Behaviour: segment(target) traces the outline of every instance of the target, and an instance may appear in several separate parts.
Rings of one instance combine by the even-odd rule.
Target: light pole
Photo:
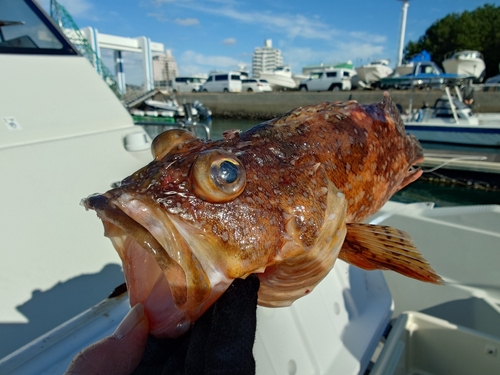
[[[401,66],[403,57],[404,42],[406,25],[407,12],[409,5],[409,0],[398,0],[396,1],[401,1],[403,2],[402,11],[401,24],[400,35],[399,46],[398,50],[397,67]]]

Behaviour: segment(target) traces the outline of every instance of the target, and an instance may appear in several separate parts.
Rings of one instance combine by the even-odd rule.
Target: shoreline
[[[179,103],[199,101],[211,110],[214,118],[227,119],[267,120],[281,115],[298,107],[317,104],[325,101],[329,102],[355,100],[362,104],[375,103],[381,101],[383,96],[383,90],[364,91],[358,90],[338,92],[302,92],[298,91],[259,93],[177,93],[175,97]],[[476,91],[474,95],[475,103],[473,110],[479,113],[500,113],[500,92]],[[431,107],[436,100],[444,94],[441,90],[416,90],[413,94],[413,108],[420,108],[425,101]],[[410,91],[396,90],[388,90],[395,103],[400,104],[404,109],[408,108],[411,95]]]

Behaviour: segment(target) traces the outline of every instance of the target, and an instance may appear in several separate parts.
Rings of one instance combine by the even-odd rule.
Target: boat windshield
[[[30,0],[11,0],[7,1],[0,1],[0,53],[42,54],[73,55],[79,54],[67,41],[54,24],[47,18],[42,10]]]

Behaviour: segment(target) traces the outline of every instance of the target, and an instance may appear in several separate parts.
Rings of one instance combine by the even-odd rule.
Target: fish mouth
[[[199,247],[195,239],[200,237],[199,230],[176,221],[168,214],[143,200],[125,192],[118,195],[111,191],[103,195],[95,195],[83,200],[84,207],[94,210],[102,221],[105,229],[105,234],[112,242],[121,259],[131,305],[143,303],[149,321],[150,333],[157,337],[177,337],[186,332],[194,321],[200,317],[221,294],[225,291],[232,281],[225,276],[224,267],[219,267],[219,262],[209,259],[211,250]],[[211,243],[204,237],[205,242],[209,248]]]

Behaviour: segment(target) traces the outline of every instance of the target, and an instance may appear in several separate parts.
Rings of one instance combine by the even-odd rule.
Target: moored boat
[[[273,89],[274,90],[293,89],[297,87],[297,82],[293,79],[291,67],[287,66],[282,66],[277,68],[270,72],[268,71],[264,71],[259,73],[259,78],[267,80]]]
[[[425,107],[414,111],[411,109],[409,115],[403,115],[403,121],[408,132],[415,135],[420,141],[459,144],[477,146],[485,146],[500,147],[500,114],[475,114],[470,107],[464,104],[457,86],[455,86],[456,96],[452,96],[448,87],[445,87],[445,94],[436,101],[432,107]]]
[[[474,77],[475,82],[482,83],[485,77],[485,65],[483,57],[479,51],[469,50],[464,50],[451,53],[446,56],[442,63],[444,69],[446,73],[461,74],[472,77]]]
[[[368,85],[371,85],[390,75],[394,71],[389,65],[389,60],[385,59],[381,59],[379,60],[375,60],[365,65],[356,68],[358,79]]]

